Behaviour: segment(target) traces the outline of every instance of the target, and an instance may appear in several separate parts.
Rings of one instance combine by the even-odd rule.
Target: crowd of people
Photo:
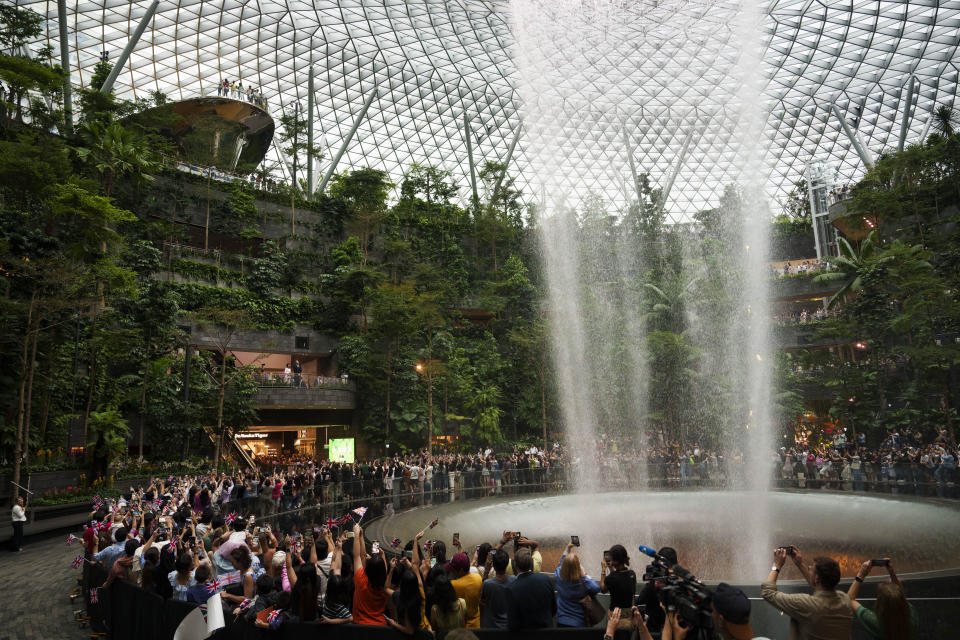
[[[244,87],[242,80],[234,81],[223,79],[217,86],[217,92],[218,96],[235,98],[239,100],[245,100],[264,109],[267,109],[267,102],[260,87],[255,88],[251,85]]]
[[[571,538],[555,567],[545,567],[538,540],[507,530],[499,538],[465,550],[457,536],[447,543],[424,539],[437,520],[405,542],[393,538],[388,549],[366,539],[362,522],[366,509],[356,508],[342,522],[288,530],[265,523],[254,515],[236,516],[230,501],[207,504],[189,495],[228,495],[229,479],[203,482],[168,479],[99,506],[83,535],[84,561],[101,565],[108,576],[102,585],[88,585],[98,592],[123,579],[168,599],[222,607],[227,625],[219,634],[227,638],[235,624],[275,629],[291,622],[388,626],[408,635],[447,634],[459,629],[506,629],[514,631],[560,627],[586,627],[605,623],[609,635],[635,631],[640,637],[753,639],[750,599],[740,590],[723,582],[691,608],[663,606],[665,584],[682,585],[674,594],[695,593],[705,588],[682,568],[674,548],[639,549],[655,558],[639,580],[626,547],[617,543],[604,552],[596,576],[589,575],[577,538]],[[790,617],[791,638],[848,639],[855,618],[870,637],[889,640],[915,638],[918,620],[888,558],[881,562],[891,581],[880,586],[874,609],[857,601],[861,583],[879,561],[865,561],[846,594],[837,589],[841,573],[837,561],[820,556],[807,563],[800,549],[793,545],[774,550],[772,569],[762,585],[763,600]],[[812,595],[782,593],[776,583],[789,558],[812,589]],[[595,596],[608,593],[609,604],[603,607]]]
[[[956,478],[959,450],[951,442],[947,429],[940,430],[932,442],[925,442],[920,430],[907,429],[902,431],[894,429],[879,447],[867,447],[865,435],[860,433],[854,441],[848,442],[844,432],[839,432],[832,444],[813,447],[782,447],[777,456],[781,486],[879,492],[957,498]]]
[[[302,366],[298,359],[291,363],[287,363],[282,370],[275,370],[267,369],[266,364],[262,363],[256,375],[256,379],[261,386],[288,386],[300,388],[311,388],[345,386],[349,384],[349,375],[343,372],[340,376],[310,375],[304,375]]]
[[[784,277],[818,272],[831,269],[832,265],[828,262],[824,260],[814,259],[800,261],[796,263],[787,262],[781,268],[774,265],[770,266],[771,275],[775,277]]]
[[[821,305],[812,310],[804,308],[799,310],[789,310],[780,312],[773,315],[773,319],[774,323],[782,325],[791,325],[821,322],[831,317],[835,317],[840,314],[840,309],[824,309]]]
[[[852,187],[848,183],[831,190],[829,193],[830,204],[835,204],[852,198]]]

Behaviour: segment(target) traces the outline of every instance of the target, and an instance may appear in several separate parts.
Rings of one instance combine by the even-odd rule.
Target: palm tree
[[[933,119],[933,127],[945,137],[949,138],[956,132],[957,114],[953,107],[948,105],[942,105],[934,112]]]
[[[685,310],[688,297],[699,278],[694,277],[687,280],[681,274],[657,286],[648,282],[644,285],[645,289],[652,294],[653,304],[650,311],[647,315],[648,319],[657,320],[660,328],[679,333],[686,329],[686,319]]]
[[[845,238],[839,238],[839,247],[841,255],[837,257],[827,257],[826,260],[833,264],[836,269],[816,276],[811,282],[816,283],[845,281],[844,285],[832,296],[828,303],[828,308],[833,308],[837,303],[848,295],[862,289],[861,271],[868,263],[879,255],[880,248],[876,238],[876,230],[872,230],[864,239],[856,250]],[[882,257],[881,262],[888,259]]]
[[[158,165],[146,141],[118,123],[113,123],[103,126],[95,122],[86,122],[81,126],[80,135],[86,146],[77,150],[78,154],[82,160],[90,162],[93,167],[100,174],[104,195],[110,197],[116,178],[128,174],[133,175],[139,180],[151,181],[149,173],[156,170]]]
[[[130,431],[126,421],[117,409],[111,408],[102,411],[91,412],[88,423],[90,440],[87,444],[87,450],[90,455],[94,479],[106,476],[110,462],[125,450]]]

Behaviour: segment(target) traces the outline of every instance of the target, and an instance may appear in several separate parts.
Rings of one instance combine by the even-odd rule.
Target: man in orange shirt
[[[386,626],[385,611],[387,596],[385,585],[387,574],[387,567],[383,552],[367,557],[363,531],[359,524],[355,524],[353,528],[354,537],[353,542],[353,558],[355,570],[354,577],[353,624]]]
[[[470,561],[465,553],[461,552],[454,555],[452,559],[447,563],[446,568],[451,580],[452,585],[458,597],[464,599],[467,605],[466,616],[466,628],[480,628],[480,599],[483,581],[481,576],[477,573],[470,573]]]

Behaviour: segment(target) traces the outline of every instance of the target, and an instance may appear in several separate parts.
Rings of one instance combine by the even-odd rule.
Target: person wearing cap
[[[824,557],[814,558],[813,573],[804,563],[803,557],[798,547],[790,546],[792,556],[797,567],[813,588],[814,594],[789,594],[778,592],[776,582],[787,558],[788,549],[782,546],[774,551],[774,562],[770,572],[761,587],[763,599],[790,617],[790,640],[849,640],[854,616],[848,595],[835,589],[840,579],[840,568],[835,560]]]
[[[465,601],[467,606],[466,613],[466,628],[480,628],[480,598],[483,581],[481,575],[470,572],[470,561],[465,553],[459,552],[454,555],[445,567],[457,596]]]
[[[712,615],[714,623],[714,628],[724,640],[767,640],[763,638],[755,637],[749,620],[751,611],[751,605],[750,601],[743,591],[726,583],[720,583],[712,595]]]

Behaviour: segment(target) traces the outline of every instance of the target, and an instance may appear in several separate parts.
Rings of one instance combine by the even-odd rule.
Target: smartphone
[[[611,555],[609,551],[605,551],[603,555],[603,557],[604,563],[608,564],[610,563],[612,559]]]
[[[380,553],[380,546],[379,542],[375,541],[372,544],[371,554],[376,555]]]
[[[580,547],[580,541],[579,536],[575,535],[571,535],[570,540],[571,540],[571,544],[576,547]]]
[[[249,523],[251,523],[251,524],[255,522],[255,516],[253,515],[252,514],[249,518]]]
[[[794,556],[795,554],[794,547],[791,545],[784,545],[780,547],[780,548],[785,550],[788,556]]]
[[[458,533],[454,533],[453,535],[453,539],[455,540],[459,540],[460,538],[460,534]]]
[[[871,559],[871,566],[877,567],[884,566],[889,566],[889,559]]]

